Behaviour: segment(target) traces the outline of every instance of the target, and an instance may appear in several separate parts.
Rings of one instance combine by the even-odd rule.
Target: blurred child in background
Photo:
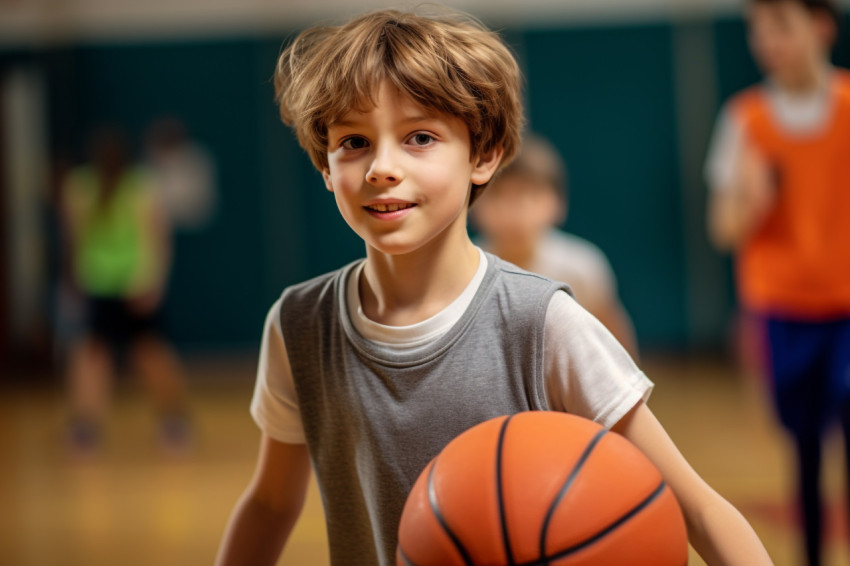
[[[850,73],[831,67],[828,56],[836,37],[839,12],[830,0],[749,0],[747,15],[751,50],[767,80],[734,96],[720,113],[706,168],[710,188],[709,229],[716,246],[736,252],[738,295],[751,329],[756,328],[763,349],[761,366],[770,383],[779,419],[793,438],[796,451],[799,495],[805,523],[805,550],[809,565],[821,564],[822,510],[820,487],[822,437],[827,424],[840,419],[846,443],[850,437],[850,166]]]
[[[85,328],[71,346],[68,364],[68,385],[70,390],[71,414],[69,441],[74,452],[84,454],[94,451],[100,445],[102,424],[107,410],[112,379],[118,364],[127,355],[154,397],[161,419],[161,439],[166,448],[185,449],[189,432],[186,414],[186,393],[177,356],[161,337],[159,316],[171,262],[170,232],[158,194],[147,172],[130,164],[127,143],[121,131],[112,127],[104,127],[95,133],[90,146],[92,161],[69,172],[62,190],[62,204],[72,286],[85,299]]]
[[[180,232],[198,232],[204,229],[214,217],[218,202],[215,164],[207,150],[193,140],[183,122],[177,118],[164,116],[155,120],[147,129],[145,144],[146,164],[154,178],[173,229]]]
[[[566,168],[556,149],[541,137],[530,135],[525,137],[518,156],[496,177],[471,210],[473,223],[481,232],[481,247],[522,268],[570,285],[578,302],[602,322],[636,360],[638,351],[632,323],[618,296],[615,275],[604,253],[591,242],[556,229],[565,221],[568,208],[568,193]]]

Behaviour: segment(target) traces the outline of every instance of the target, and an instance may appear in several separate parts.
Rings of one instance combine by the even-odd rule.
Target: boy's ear
[[[815,28],[819,39],[828,53],[836,43],[838,30],[836,22],[828,12],[824,11],[819,11],[814,13]]]
[[[327,190],[331,192],[334,190],[331,181],[329,170],[328,168],[324,168],[321,173]]]
[[[487,153],[477,157],[472,174],[471,181],[473,185],[483,185],[488,183],[497,170],[503,155],[503,147],[497,146]]]

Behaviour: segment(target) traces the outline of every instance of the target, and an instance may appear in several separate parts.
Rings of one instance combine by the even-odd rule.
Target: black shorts
[[[162,335],[161,315],[159,311],[142,314],[135,311],[128,300],[116,298],[89,297],[88,302],[88,329],[91,335],[108,343],[111,347],[123,349],[138,338],[145,335]]]

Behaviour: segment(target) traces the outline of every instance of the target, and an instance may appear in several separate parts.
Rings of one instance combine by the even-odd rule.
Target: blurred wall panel
[[[2,86],[2,123],[5,200],[3,226],[5,232],[7,293],[3,299],[7,304],[9,340],[12,344],[30,348],[36,340],[45,323],[43,306],[46,289],[45,247],[42,215],[48,167],[45,118],[44,79],[36,69],[20,67],[6,74]]]
[[[687,341],[685,272],[681,222],[681,201],[673,76],[672,33],[670,24],[658,23],[629,26],[606,26],[526,31],[524,38],[524,51],[527,67],[530,126],[553,141],[565,159],[569,173],[570,203],[566,229],[597,244],[608,256],[617,275],[624,305],[633,317],[638,336],[644,346],[682,347]]]
[[[6,196],[8,192],[7,173],[7,153],[5,145],[5,136],[0,135],[0,222],[0,273],[0,376],[4,377],[8,374],[9,360],[11,352],[11,346],[9,342],[10,332],[10,311],[8,299],[9,293],[9,273],[7,245],[8,236],[6,228],[7,216]],[[0,111],[0,133],[5,132],[6,128],[4,114]],[[0,87],[0,107],[4,107],[6,95],[5,90]],[[0,66],[0,84],[5,82],[5,74]]]
[[[673,29],[677,135],[678,157],[681,163],[679,184],[682,197],[682,235],[686,250],[685,260],[687,299],[686,303],[688,342],[694,347],[713,346],[728,326],[731,298],[729,264],[711,246],[707,237],[706,216],[707,188],[703,179],[703,166],[713,126],[717,104],[717,95],[714,35],[710,22],[703,20],[676,23]]]

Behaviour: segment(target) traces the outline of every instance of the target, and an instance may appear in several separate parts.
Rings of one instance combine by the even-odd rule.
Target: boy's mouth
[[[378,212],[382,213],[389,212],[397,212],[395,211],[411,208],[417,206],[413,203],[378,203],[370,205],[363,207],[370,211]]]

